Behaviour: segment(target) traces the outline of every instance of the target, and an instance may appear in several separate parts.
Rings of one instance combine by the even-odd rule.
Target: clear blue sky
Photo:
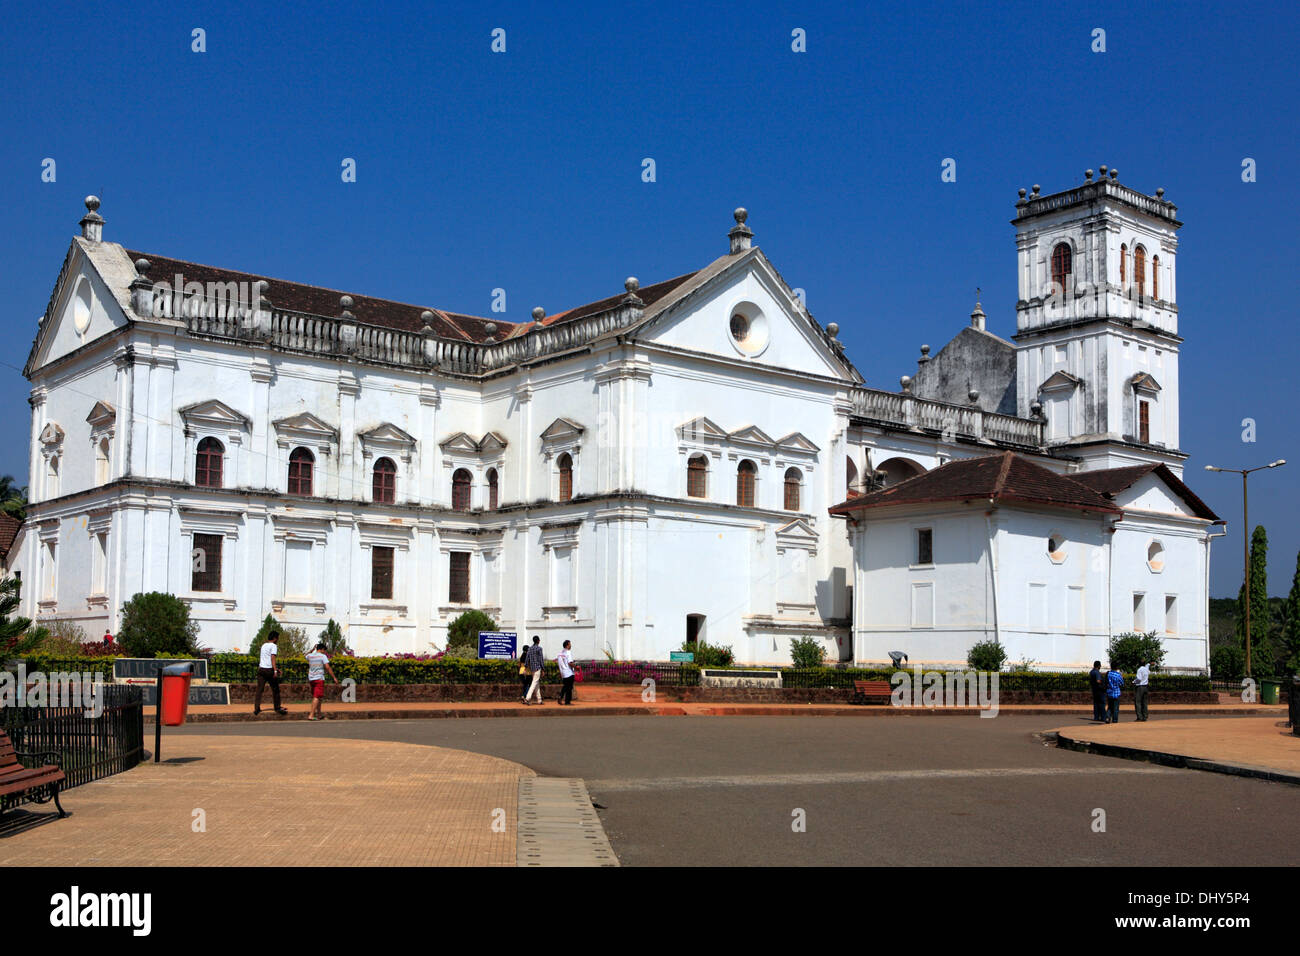
[[[1215,548],[1211,593],[1235,596],[1240,577],[1240,482],[1200,470],[1206,462],[1241,468],[1285,456],[1294,462],[1252,482],[1252,520],[1271,533],[1270,592],[1286,593],[1300,548],[1297,356],[1297,16],[1295,4],[1097,3],[1062,6],[1037,2],[971,6],[824,4],[582,6],[556,10],[540,4],[303,4],[16,5],[7,9],[0,47],[0,236],[10,348],[0,375],[0,471],[26,476],[29,386],[19,373],[88,192],[102,196],[107,239],[166,255],[476,314],[489,314],[491,289],[506,288],[510,320],[523,321],[538,303],[553,311],[618,292],[629,273],[647,283],[700,267],[725,250],[732,207],[747,205],[757,240],[822,323],[834,321],[870,384],[895,389],[925,341],[938,349],[965,324],[979,285],[992,332],[1012,334],[1016,293],[1012,218],[1017,187],[1067,188],[1104,163],[1119,168],[1121,181],[1149,193],[1163,185],[1181,215],[1182,440],[1191,484],[1232,526]],[[943,158],[957,159],[957,183],[939,181]],[[507,53],[490,53],[491,30],[505,28]],[[1241,182],[1242,158],[1257,160],[1258,182]],[[1258,442],[1241,442],[1242,418],[1256,419]],[[358,182],[341,182],[343,158],[356,158]],[[807,30],[807,53],[791,52],[792,29]],[[206,30],[207,53],[190,52],[193,28]],[[41,182],[43,158],[57,160],[57,182]],[[644,157],[656,160],[657,182],[641,182]],[[1106,30],[1106,53],[1092,53],[1092,30]]]

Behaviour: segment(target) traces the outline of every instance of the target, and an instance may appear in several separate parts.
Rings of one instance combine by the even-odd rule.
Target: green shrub
[[[824,662],[825,651],[821,641],[811,636],[794,638],[791,643],[791,655],[794,668],[812,668],[821,666]]]
[[[277,655],[281,663],[287,658],[304,658],[309,648],[310,641],[305,627],[280,625],[269,613],[264,619],[249,649],[249,654],[256,657],[260,655],[260,647],[266,640],[272,629],[278,630],[280,634]]]
[[[32,630],[40,632],[39,639],[32,651],[42,653],[54,656],[78,656],[83,654],[86,640],[86,633],[81,627],[70,621],[51,620],[38,621]]]
[[[336,621],[331,618],[328,622],[325,629],[321,631],[317,641],[325,643],[325,652],[332,657],[339,654],[351,654],[350,649],[347,644],[346,639]]]
[[[497,625],[489,616],[478,610],[463,611],[448,627],[448,653],[453,648],[472,647],[476,658],[478,649],[478,635],[479,631],[492,632],[497,631]]]
[[[0,581],[0,660],[30,652],[39,643],[40,635],[34,635],[31,620],[23,617],[9,617],[18,608],[20,601],[21,582],[18,577],[9,576]]]
[[[130,657],[151,658],[160,653],[185,654],[196,653],[197,624],[190,619],[189,609],[183,601],[173,595],[159,592],[136,593],[122,606],[121,621],[117,639],[124,652]]]
[[[1000,671],[1007,660],[1007,654],[1004,647],[994,640],[987,640],[975,643],[968,652],[967,662],[970,667],[980,671]]]
[[[1153,669],[1158,668],[1163,661],[1165,652],[1161,641],[1152,630],[1144,634],[1128,632],[1112,637],[1108,647],[1108,659],[1111,666],[1125,673],[1134,673],[1141,664],[1149,661]]]
[[[1245,671],[1245,657],[1244,650],[1236,645],[1221,645],[1212,651],[1210,659],[1210,668],[1212,677],[1216,679],[1231,679],[1243,677]]]
[[[701,639],[694,642],[684,642],[680,650],[694,653],[694,664],[701,667],[728,667],[734,664],[734,655],[731,646],[711,645]]]

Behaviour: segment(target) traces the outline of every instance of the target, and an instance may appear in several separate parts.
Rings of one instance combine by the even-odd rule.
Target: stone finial
[[[837,339],[839,328],[838,323],[832,322],[826,326],[826,330],[831,340],[834,341]]]
[[[968,399],[970,404],[974,405],[978,403],[980,392],[976,389],[973,388],[968,391]]]
[[[1112,167],[1109,172],[1109,176],[1112,181],[1117,181],[1118,172],[1117,169]]]
[[[87,212],[80,223],[83,238],[89,241],[98,242],[102,241],[102,228],[105,221],[97,212],[100,206],[100,199],[94,195],[86,196],[84,201]]]
[[[630,294],[636,294],[639,290],[640,287],[638,278],[630,276],[625,279],[624,286],[625,290]]]
[[[484,327],[484,330],[488,339],[492,338],[496,335],[498,328],[495,322],[487,322]]]
[[[1156,198],[1163,200],[1163,198],[1165,191],[1164,187],[1159,187],[1156,191]]]
[[[928,344],[922,344],[920,347],[921,356],[918,360],[918,365],[922,365],[928,363],[930,360],[930,354],[931,349]]]
[[[904,394],[911,394],[912,377],[905,375],[900,377],[900,383],[901,389]]]
[[[1034,184],[1032,187],[1033,198],[1037,198],[1040,192],[1040,188],[1039,184]]]
[[[1085,182],[1091,182],[1094,172],[1091,168],[1085,170]]]
[[[147,277],[147,273],[151,267],[151,263],[144,257],[135,260],[134,265],[137,275],[130,285],[132,308],[139,316],[148,316],[154,314],[155,308],[153,290],[153,285]]]
[[[981,289],[977,287],[976,294],[977,300],[974,309],[970,315],[971,321],[971,326],[979,330],[985,330],[986,326],[986,315],[983,310],[980,301],[980,297]]]
[[[1042,409],[1043,407],[1040,402],[1034,401],[1030,406],[1031,418],[1038,419],[1043,419]]]
[[[140,258],[134,261],[134,266],[137,272],[141,277],[145,276],[151,267],[151,264],[149,260],[145,258]]]
[[[1100,165],[1099,170],[1100,176],[1104,179],[1107,175],[1108,171],[1108,167],[1105,165]]]
[[[422,327],[420,332],[427,333],[433,332],[432,325],[434,315],[432,311],[428,310],[424,310],[421,314]]]
[[[531,314],[534,321],[541,321],[546,315],[545,311],[543,307],[538,306],[532,310]]]
[[[341,317],[350,319],[355,318],[351,311],[355,301],[348,295],[344,295],[340,297],[339,303],[341,310]]]
[[[1018,195],[1020,200],[1023,201],[1025,200],[1027,194],[1027,190],[1023,187],[1018,190]]]
[[[743,207],[739,207],[732,213],[737,224],[728,232],[730,243],[730,253],[734,255],[748,251],[751,247],[753,234],[746,224],[748,215],[747,210]]]

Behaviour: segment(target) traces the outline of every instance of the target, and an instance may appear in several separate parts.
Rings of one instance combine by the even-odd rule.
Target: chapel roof
[[[866,493],[830,508],[831,513],[844,515],[890,505],[940,503],[983,500],[999,503],[1044,505],[1097,513],[1121,515],[1122,511],[1108,498],[1071,477],[1061,475],[1012,452],[997,455],[952,461],[930,471],[881,490]]]
[[[1083,472],[1072,475],[1074,479],[1109,499],[1124,491],[1149,474],[1154,474],[1188,505],[1197,517],[1216,522],[1221,520],[1190,488],[1163,463],[1144,463],[1146,464]]]

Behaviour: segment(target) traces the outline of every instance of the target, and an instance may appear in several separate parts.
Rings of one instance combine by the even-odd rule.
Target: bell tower
[[[1061,454],[1081,459],[1081,469],[1104,468],[1160,461],[1179,474],[1186,455],[1179,451],[1178,386],[1178,317],[1176,275],[1177,230],[1183,225],[1161,188],[1152,197],[1119,183],[1117,170],[1101,166],[1097,178],[1087,169],[1084,184],[1052,194],[1021,190],[1015,220],[1018,257],[1017,348],[1017,411],[1020,416],[1031,416],[1037,403],[1046,418],[1047,443]]]

